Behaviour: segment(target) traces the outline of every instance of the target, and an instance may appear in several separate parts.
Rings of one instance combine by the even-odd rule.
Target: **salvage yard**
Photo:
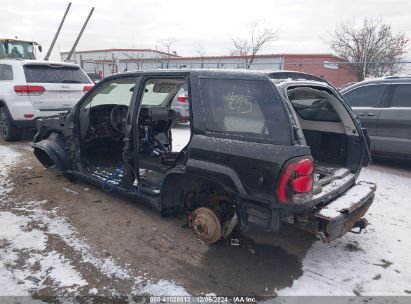
[[[406,295],[411,293],[411,263],[409,259],[411,226],[407,216],[411,211],[409,200],[411,196],[411,166],[384,162],[379,162],[363,170],[360,179],[377,183],[378,187],[375,201],[366,216],[371,225],[360,235],[350,233],[330,244],[323,244],[307,233],[285,226],[278,235],[236,231],[230,239],[209,246],[200,241],[191,229],[186,227],[184,219],[162,218],[160,214],[140,203],[131,201],[82,182],[72,183],[60,175],[56,169],[45,170],[32,154],[29,141],[12,144],[0,143],[0,286],[0,295],[30,295],[35,298],[49,296],[188,295],[249,295],[258,296],[295,295]]]

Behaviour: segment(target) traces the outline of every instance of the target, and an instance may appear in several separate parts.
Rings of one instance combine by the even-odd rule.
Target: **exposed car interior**
[[[360,140],[353,120],[339,99],[330,91],[327,88],[303,86],[294,87],[290,86],[287,91],[288,98],[291,102],[299,120],[298,122],[303,133],[303,139],[310,148],[311,152],[316,164],[315,171],[317,178],[322,185],[328,184],[336,178],[343,178],[352,174],[360,166],[361,160],[361,147],[359,142],[356,146],[350,143]]]
[[[88,102],[83,105],[79,113],[82,151],[84,165],[91,174],[98,178],[109,188],[121,184],[124,176],[125,166],[129,166],[123,159],[124,140],[126,123],[129,107],[135,84],[135,78],[130,77],[108,82],[95,92]],[[155,79],[146,80],[140,99],[140,107],[138,121],[133,125],[138,128],[139,140],[139,172],[135,172],[134,168],[130,168],[134,175],[134,186],[138,185],[147,187],[154,194],[159,193],[159,187],[165,172],[176,164],[180,155],[185,153],[185,149],[173,149],[173,134],[172,130],[175,126],[177,121],[177,112],[171,108],[172,100],[185,83],[185,79]]]

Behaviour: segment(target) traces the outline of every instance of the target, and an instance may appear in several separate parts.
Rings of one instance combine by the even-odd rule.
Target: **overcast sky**
[[[59,59],[58,52],[70,49],[90,10],[94,5],[95,11],[76,50],[108,48],[155,48],[161,38],[173,36],[177,40],[172,49],[180,55],[196,55],[200,46],[206,51],[206,55],[226,55],[232,48],[232,38],[247,36],[247,24],[256,18],[264,20],[268,26],[279,29],[278,39],[265,47],[263,53],[307,53],[330,52],[327,41],[336,24],[342,21],[353,20],[359,23],[365,17],[383,17],[385,22],[390,23],[395,31],[405,32],[411,38],[411,0],[405,0],[334,0],[301,1],[279,0],[266,1],[260,0],[209,0],[203,1],[187,0],[71,0],[72,6],[52,55],[52,59]],[[0,36],[17,36],[21,38],[34,40],[43,45],[45,54],[69,1],[65,0],[0,0]]]

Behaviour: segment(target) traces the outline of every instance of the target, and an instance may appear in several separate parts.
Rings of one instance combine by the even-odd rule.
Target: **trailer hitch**
[[[368,221],[364,218],[362,218],[355,222],[355,223],[353,227],[350,231],[352,233],[357,234],[361,234],[362,230],[366,228],[368,225]],[[360,228],[356,231],[354,229],[356,228]]]

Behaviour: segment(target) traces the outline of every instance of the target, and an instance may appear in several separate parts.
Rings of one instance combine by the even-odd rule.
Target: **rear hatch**
[[[289,81],[282,85],[283,91],[291,105],[291,109],[294,113],[296,118],[295,123],[296,132],[301,144],[309,146],[314,161],[313,180],[313,195],[310,205],[314,206],[326,204],[345,192],[354,184],[364,162],[364,158],[367,158],[367,144],[361,129],[357,124],[352,113],[332,87],[327,84],[314,81]]]
[[[29,95],[30,100],[36,110],[45,111],[62,111],[71,109],[91,87],[92,83],[86,74],[79,66],[66,64],[28,63],[23,66],[27,84],[28,87],[34,87],[36,92]]]

